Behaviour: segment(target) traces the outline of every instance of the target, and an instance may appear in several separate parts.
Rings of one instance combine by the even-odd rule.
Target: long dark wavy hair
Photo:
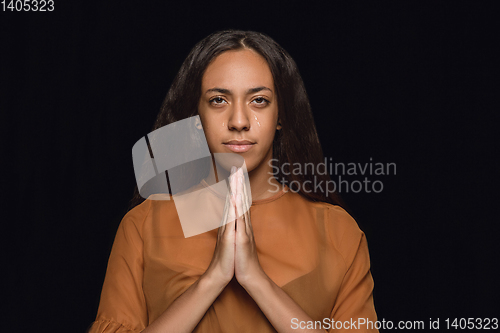
[[[273,144],[273,166],[279,167],[279,173],[275,176],[277,180],[290,186],[291,182],[301,186],[291,186],[292,191],[299,189],[298,193],[308,200],[325,202],[346,207],[338,193],[331,193],[327,196],[323,191],[315,192],[313,186],[315,176],[317,183],[323,181],[323,188],[330,179],[328,174],[323,175],[310,173],[297,175],[291,173],[290,166],[298,162],[303,168],[306,163],[316,164],[323,162],[323,153],[318,137],[305,87],[295,62],[287,52],[270,37],[262,33],[250,31],[226,30],[213,33],[196,44],[183,63],[168,92],[152,129],[152,131],[167,125],[198,114],[198,105],[201,95],[201,84],[204,73],[209,64],[220,54],[230,50],[251,49],[261,55],[268,62],[273,78],[278,101],[278,115],[283,129],[276,132]],[[145,200],[140,194],[136,186],[128,208],[130,210]]]

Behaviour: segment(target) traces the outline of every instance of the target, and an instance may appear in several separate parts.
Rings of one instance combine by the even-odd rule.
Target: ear
[[[282,128],[281,122],[278,118],[278,124],[276,128],[278,129],[276,130],[281,130]]]

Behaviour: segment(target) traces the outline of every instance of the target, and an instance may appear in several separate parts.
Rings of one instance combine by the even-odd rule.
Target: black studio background
[[[2,223],[4,227],[4,303],[10,332],[84,332],[95,318],[110,249],[135,184],[131,155],[132,144],[149,132],[169,85],[192,46],[211,32],[227,28],[261,31],[271,36],[287,50],[296,61],[306,85],[325,155],[343,163],[397,163],[397,175],[377,176],[384,186],[382,193],[341,193],[351,212],[367,235],[375,284],[374,299],[379,319],[388,321],[440,319],[442,329],[446,318],[467,317],[479,318],[498,316],[497,244],[494,183],[499,172],[498,144],[493,135],[498,128],[497,76],[498,20],[492,6],[484,2],[390,2],[317,4],[310,2],[299,6],[247,3],[244,7],[214,2],[201,7],[159,2],[100,1],[99,5],[84,1],[55,1],[55,12],[1,12],[0,109],[2,128]],[[348,179],[363,180],[361,174]]]

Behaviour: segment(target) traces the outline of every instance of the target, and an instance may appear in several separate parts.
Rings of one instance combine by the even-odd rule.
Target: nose
[[[228,129],[232,131],[248,131],[250,128],[250,121],[249,114],[250,110],[248,110],[244,102],[238,102],[233,104],[228,122]]]

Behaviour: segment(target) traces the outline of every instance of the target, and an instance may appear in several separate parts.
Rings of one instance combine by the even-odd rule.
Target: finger
[[[230,184],[230,191],[233,197],[234,200],[236,196],[236,194],[237,169],[234,165],[231,169]]]
[[[231,201],[231,214],[232,220],[228,223],[230,224],[229,228],[233,231],[235,230],[236,226],[236,217],[237,219],[236,210],[236,198],[232,198]]]
[[[242,186],[242,180],[241,169],[238,169],[235,179],[236,181],[236,195],[241,194],[242,190],[241,184]],[[237,213],[237,217],[239,217],[242,215],[241,204],[241,197],[240,200],[236,202]]]
[[[236,196],[236,208],[238,213],[237,214],[236,227],[236,231],[238,235],[242,236],[246,234],[246,228],[243,215],[239,213],[243,211],[242,204],[242,195],[243,194],[239,193]]]
[[[232,237],[234,241],[235,223],[234,217],[235,215],[235,200],[231,199],[230,200],[230,204],[228,217],[230,220],[225,224],[224,228],[224,232],[223,232],[221,237],[223,237],[227,239],[228,239]]]
[[[247,233],[246,218],[244,206],[245,197],[244,188],[244,177],[243,170],[240,168],[238,172],[237,192],[239,199],[237,203],[237,214],[239,219],[240,219],[241,224],[241,228],[240,228],[242,232]]]
[[[236,176],[237,178],[237,173],[236,171],[234,166],[233,165],[232,170],[235,170],[230,176],[229,179],[229,191],[231,195],[231,197],[234,201],[236,198],[236,187],[237,181]]]
[[[226,229],[225,227],[224,235],[227,237],[234,237],[235,227],[235,222],[233,219],[233,221],[226,224]]]
[[[234,207],[235,203],[235,184],[236,184],[235,180],[234,173],[236,169],[235,167],[232,167],[231,171],[232,173],[228,179],[229,183],[229,187],[228,191],[226,195],[226,201],[223,213],[224,223],[226,224],[231,222],[234,221],[235,217],[235,211]]]
[[[245,223],[246,231],[249,236],[253,235],[251,222],[250,211],[248,193],[248,191],[245,180],[242,184],[242,188],[243,198],[242,203],[244,214],[244,219]]]
[[[237,174],[235,173],[231,176],[230,181],[230,193],[231,207],[228,221],[231,222],[235,221],[237,217],[236,211],[236,207],[237,183]]]

